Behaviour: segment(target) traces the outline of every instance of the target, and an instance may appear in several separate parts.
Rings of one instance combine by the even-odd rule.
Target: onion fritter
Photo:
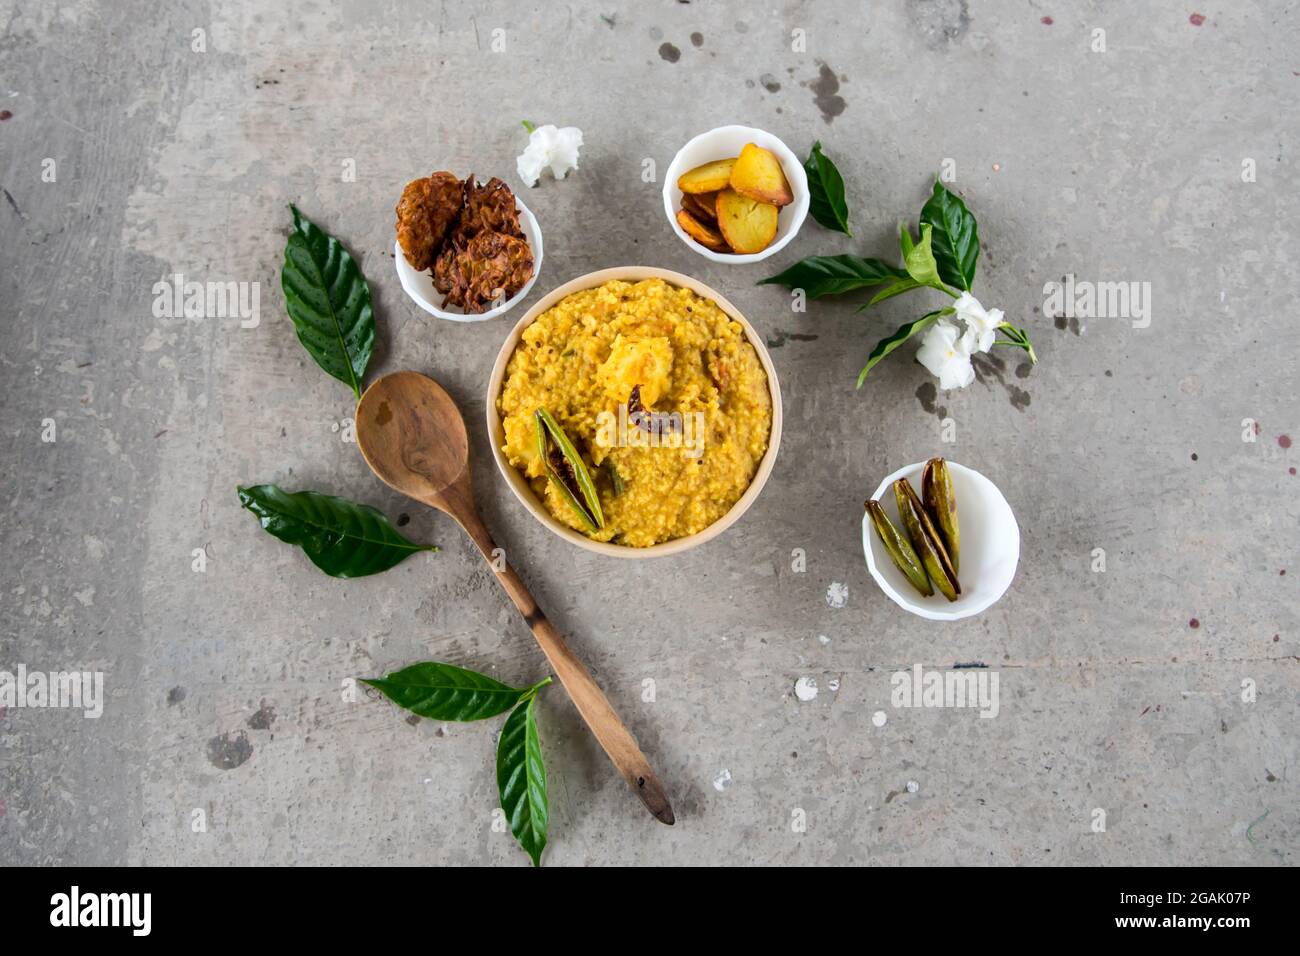
[[[407,184],[395,209],[397,217],[396,227],[398,240],[405,257],[412,267],[423,272],[433,265],[439,249],[461,213],[465,198],[465,184],[450,172],[440,170],[428,177],[415,180]]]
[[[523,239],[519,223],[516,200],[510,188],[499,178],[494,177],[483,185],[475,185],[472,174],[465,182],[465,198],[459,226],[471,238],[486,230]]]
[[[439,256],[434,269],[434,286],[447,297],[443,305],[450,303],[462,307],[467,314],[477,314],[488,310],[497,299],[512,296],[528,282],[533,272],[533,256],[526,239],[497,232],[484,231],[470,239],[464,248],[459,249],[452,243],[447,243]]]

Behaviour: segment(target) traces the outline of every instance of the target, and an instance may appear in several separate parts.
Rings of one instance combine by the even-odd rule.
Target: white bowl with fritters
[[[419,272],[407,261],[399,243],[395,241],[394,256],[398,276],[404,291],[421,309],[439,318],[459,322],[475,322],[500,317],[528,295],[540,272],[543,256],[543,240],[537,221],[529,209],[516,197],[520,228],[533,254],[533,269],[531,278],[511,297],[480,313],[467,313],[457,305],[441,306],[445,296],[435,288],[431,271]]]

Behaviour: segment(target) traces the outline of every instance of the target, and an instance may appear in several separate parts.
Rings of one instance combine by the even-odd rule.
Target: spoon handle
[[[675,817],[665,791],[634,738],[624,725],[586,667],[573,653],[560,633],[550,622],[514,569],[506,563],[495,576],[525,620],[555,673],[596,738],[622,776],[654,817],[667,825],[674,825]],[[495,567],[501,558],[492,556],[496,546],[476,513],[456,515],[458,519],[485,558]]]

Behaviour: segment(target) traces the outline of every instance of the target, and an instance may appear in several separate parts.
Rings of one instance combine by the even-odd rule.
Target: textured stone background
[[[348,244],[370,278],[381,332],[371,374],[407,367],[433,373],[464,406],[485,517],[642,742],[675,799],[677,828],[654,825],[617,778],[558,687],[540,707],[552,800],[550,864],[809,863],[1295,864],[1297,848],[1297,494],[1295,327],[1297,19],[1285,5],[1090,2],[550,3],[0,3],[0,316],[3,328],[0,668],[104,670],[110,699],[99,721],[55,709],[0,714],[0,859],[7,863],[526,863],[508,834],[493,832],[495,723],[410,725],[385,701],[342,701],[342,681],[433,657],[532,682],[546,671],[528,632],[456,527],[379,485],[337,426],[352,413],[349,393],[305,356],[284,313],[278,278],[291,200]],[[533,523],[494,470],[481,423],[487,374],[510,321],[459,326],[428,319],[403,296],[392,267],[392,207],[404,181],[437,168],[514,177],[524,118],[584,129],[581,171],[525,194],[546,232],[546,262],[533,296],[594,268],[641,263],[689,272],[725,292],[773,343],[788,417],[776,473],[751,512],[722,538],[681,558],[631,565],[584,554]],[[785,291],[753,282],[802,256],[839,250],[892,255],[895,221],[914,217],[943,158],[952,158],[985,242],[976,292],[1030,330],[1042,362],[1027,374],[1012,351],[964,392],[936,396],[907,349],[855,393],[852,380],[875,338],[918,313],[919,297],[895,299],[867,316],[831,299],[792,315]],[[873,586],[860,555],[861,501],[887,471],[941,451],[992,476],[1018,513],[1024,552],[1011,593],[982,617],[941,627],[904,615]],[[847,176],[856,239],[808,225],[793,245],[762,266],[714,266],[678,242],[664,221],[659,185],[641,182],[643,157],[663,167],[690,135],[732,121],[769,128],[801,153],[818,137]],[[257,528],[233,488],[261,480],[343,494],[410,517],[407,532],[444,548],[368,580],[333,581]],[[980,661],[1001,672],[1001,714],[890,708],[890,673]],[[152,284],[178,271],[192,279],[260,281],[262,325],[153,318]],[[1058,326],[1042,314],[1044,283],[1071,271],[1081,279],[1151,282],[1151,327],[1106,318]],[[792,685],[814,675],[820,696],[799,703]],[[940,444],[943,416],[956,421],[956,444]],[[1107,832],[1091,833],[1094,807],[1107,811]],[[1242,441],[1243,418],[1260,422],[1257,441]],[[826,601],[835,583],[848,586],[845,607]],[[791,52],[793,29],[806,30],[807,53]],[[1106,573],[1091,571],[1092,549],[1106,549]],[[40,441],[44,418],[58,424],[56,443]]]

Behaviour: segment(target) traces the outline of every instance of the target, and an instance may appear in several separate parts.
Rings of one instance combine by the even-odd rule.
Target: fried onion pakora
[[[497,299],[514,295],[532,276],[534,258],[526,240],[520,237],[485,231],[478,234],[461,249],[448,242],[438,259],[434,271],[435,286],[448,297],[446,301],[459,305],[469,314],[479,314],[490,308]]]
[[[395,209],[397,217],[396,229],[399,243],[407,260],[413,268],[423,271],[431,267],[444,240],[460,215],[465,199],[465,184],[450,172],[438,171],[428,177],[415,180],[407,184]]]
[[[519,238],[524,238],[519,225],[518,211],[514,195],[505,182],[495,177],[483,185],[476,184],[472,174],[464,182],[464,204],[457,227],[458,232],[464,232],[467,238],[472,238],[485,230]]]

